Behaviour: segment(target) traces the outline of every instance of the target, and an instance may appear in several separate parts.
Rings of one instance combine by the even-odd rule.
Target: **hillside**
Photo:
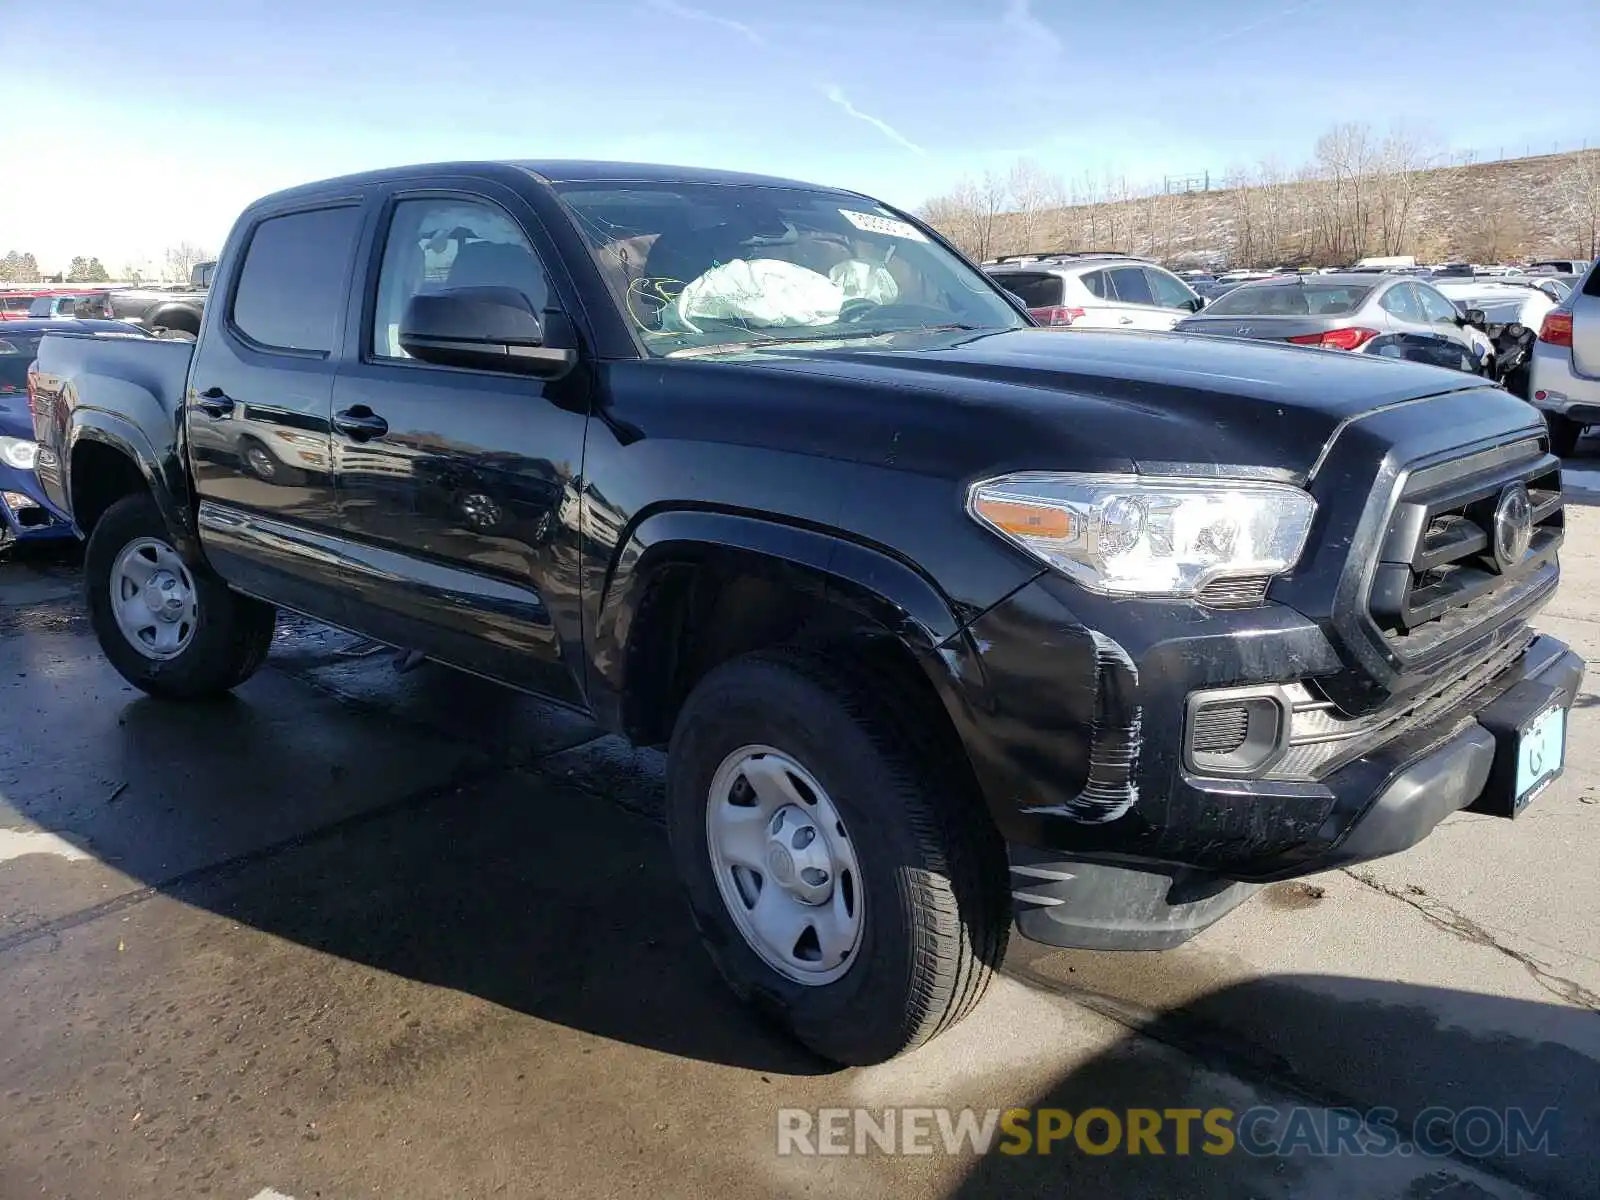
[[[929,203],[927,218],[970,253],[981,258],[1038,249],[1117,249],[1153,257],[1177,266],[1232,266],[1346,262],[1365,254],[1415,254],[1420,260],[1497,262],[1529,257],[1594,255],[1600,218],[1600,151],[1593,150],[1421,170],[1386,169],[1378,162],[1353,171],[1305,168],[1286,178],[1259,171],[1251,185],[1177,194],[1152,194],[1078,205],[1020,204],[991,180]]]

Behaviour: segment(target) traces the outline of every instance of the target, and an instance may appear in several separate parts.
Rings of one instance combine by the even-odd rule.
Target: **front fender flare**
[[[671,509],[647,515],[630,530],[614,555],[602,587],[592,631],[588,634],[592,701],[607,724],[620,728],[620,698],[626,685],[626,651],[634,623],[659,568],[702,558],[708,552],[733,551],[753,555],[769,564],[774,572],[821,591],[823,598],[853,609],[900,640],[912,651],[946,706],[965,707],[965,692],[977,682],[965,676],[977,666],[975,657],[947,651],[944,645],[958,639],[963,625],[947,596],[922,573],[886,552],[835,533],[787,523],[759,515],[721,511]]]

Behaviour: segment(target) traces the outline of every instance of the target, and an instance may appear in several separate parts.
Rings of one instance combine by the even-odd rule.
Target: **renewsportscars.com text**
[[[1557,1110],[1427,1107],[1420,1112],[1404,1134],[1397,1109],[1380,1107],[1371,1109],[1260,1106],[1242,1110],[1224,1108],[1031,1109],[867,1108],[780,1109],[777,1114],[777,1154],[810,1156],[971,1154],[1206,1155],[1299,1156],[1490,1156],[1557,1153]]]

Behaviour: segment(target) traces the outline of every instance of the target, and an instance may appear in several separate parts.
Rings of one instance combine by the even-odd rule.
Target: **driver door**
[[[575,703],[582,695],[567,665],[569,649],[581,644],[577,598],[577,535],[559,520],[563,500],[581,471],[587,408],[587,371],[552,382],[490,370],[428,364],[409,357],[398,341],[407,303],[417,293],[446,288],[497,285],[522,291],[554,340],[571,310],[555,290],[544,266],[537,218],[517,197],[478,180],[460,186],[394,191],[387,197],[369,246],[366,294],[357,306],[333,397],[333,458],[337,501],[353,603],[362,605],[362,631],[509,684]]]

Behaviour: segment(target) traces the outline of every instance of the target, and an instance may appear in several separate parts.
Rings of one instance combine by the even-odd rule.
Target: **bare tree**
[[[1042,245],[1043,224],[1047,211],[1059,205],[1063,185],[1059,178],[1046,172],[1033,160],[1023,159],[1013,165],[1005,181],[1005,188],[1016,215],[1010,229],[1019,244],[1016,249],[1023,251],[1047,248]]]
[[[1262,232],[1258,225],[1258,212],[1261,193],[1247,171],[1241,168],[1230,171],[1223,181],[1231,227],[1230,256],[1235,263],[1256,263],[1258,254],[1258,240]]]
[[[1530,236],[1528,222],[1511,202],[1500,196],[1490,195],[1471,215],[1457,244],[1464,255],[1473,262],[1498,263],[1519,257],[1526,253]]]
[[[950,193],[935,197],[924,205],[921,215],[966,254],[972,256],[976,254],[979,240],[976,190],[970,180],[963,179]]]
[[[1424,173],[1437,161],[1438,154],[1425,138],[1397,126],[1386,137],[1379,152],[1375,181],[1378,245],[1383,255],[1398,255],[1410,241],[1417,197]]]
[[[1566,222],[1569,227],[1564,238],[1576,254],[1593,259],[1600,254],[1600,150],[1590,150],[1577,155],[1557,181],[1558,192],[1566,209]]]
[[[194,265],[214,257],[210,252],[188,241],[183,241],[166,249],[164,257],[165,261],[165,276],[168,281],[176,283],[188,283]]]
[[[973,254],[981,261],[997,255],[998,218],[1006,208],[1008,197],[1005,179],[990,171],[985,171],[984,175],[972,185],[972,193],[975,199],[976,229],[977,243]]]

